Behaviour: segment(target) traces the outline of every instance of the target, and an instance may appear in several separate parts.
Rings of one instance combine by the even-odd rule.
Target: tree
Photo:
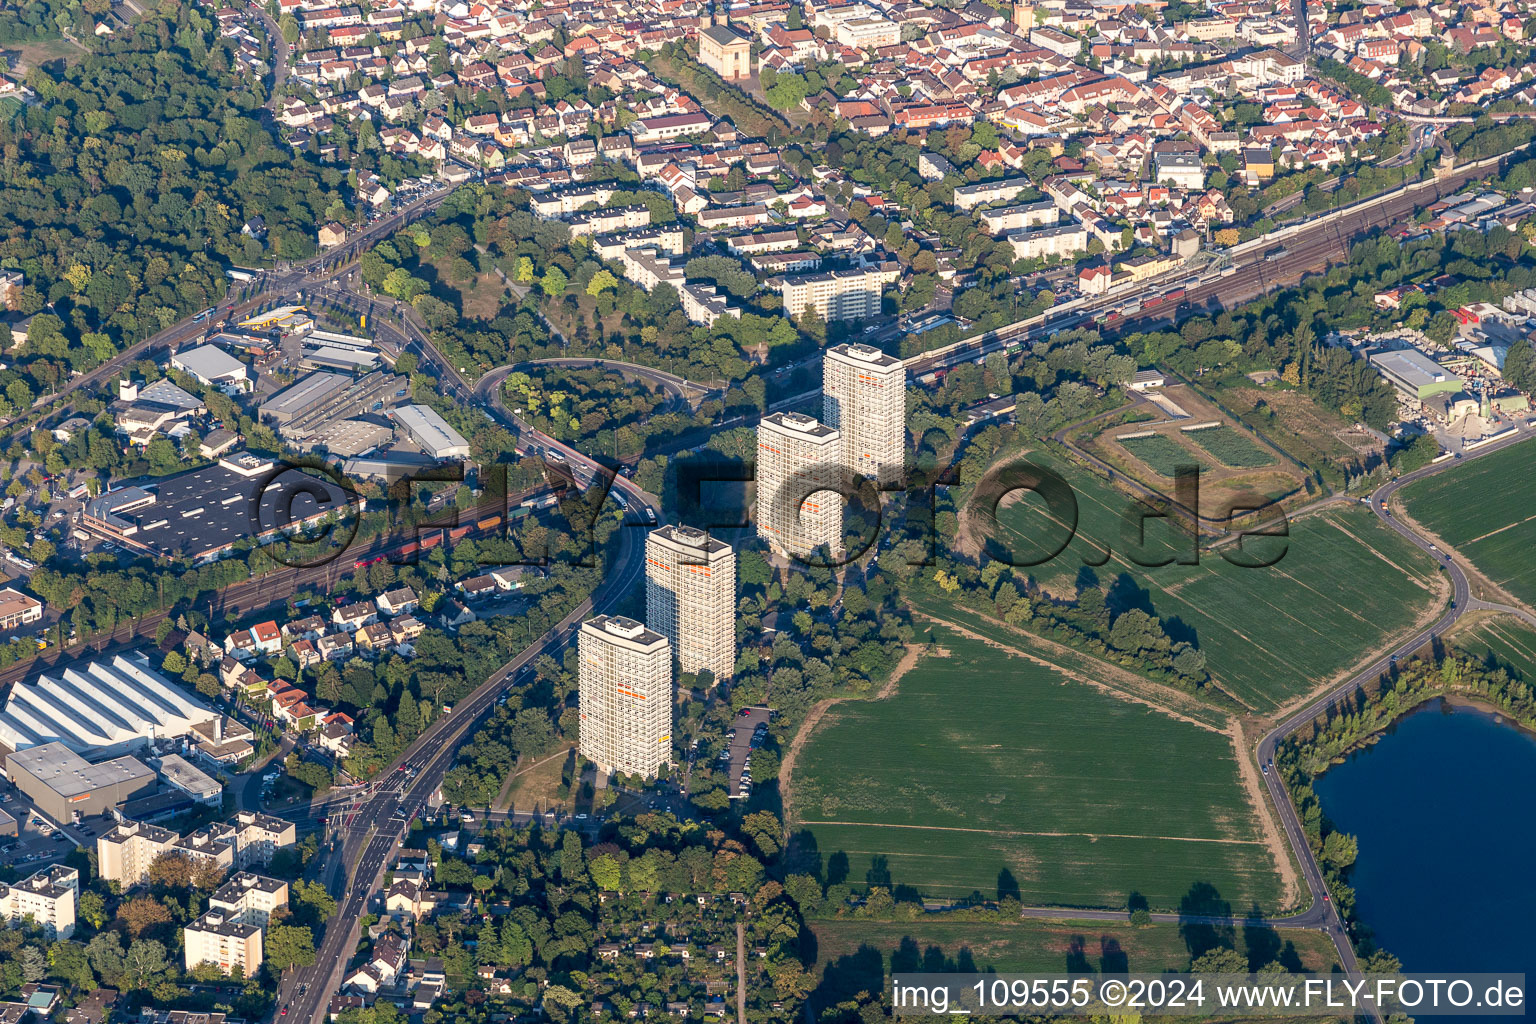
[[[606,290],[617,289],[617,280],[610,270],[603,269],[594,274],[587,286],[586,293],[592,297],[596,297]]]
[[[264,937],[264,957],[279,972],[296,967],[306,967],[314,964],[316,957],[313,934],[308,927],[289,925],[274,925],[266,930]]]
[[[557,298],[563,295],[568,285],[567,275],[557,266],[550,266],[540,282],[540,289],[548,296],[552,298]]]
[[[95,929],[100,929],[106,922],[106,900],[101,894],[92,890],[85,890],[80,894],[77,911],[77,916]]]
[[[128,989],[137,990],[150,988],[166,974],[170,967],[165,945],[155,940],[136,940],[129,947],[123,958],[123,978]]]
[[[157,900],[145,897],[140,897],[123,902],[118,911],[118,919],[131,937],[137,938],[149,929],[171,922],[171,915],[166,906]]]
[[[1247,958],[1233,949],[1219,947],[1208,951],[1193,961],[1190,968],[1191,972],[1205,974],[1246,974],[1248,970]]]

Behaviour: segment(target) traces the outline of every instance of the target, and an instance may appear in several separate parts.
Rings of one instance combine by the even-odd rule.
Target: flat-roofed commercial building
[[[440,460],[469,458],[470,451],[468,441],[449,425],[439,413],[427,406],[411,404],[398,407],[392,413],[394,420],[427,455]]]
[[[78,870],[57,864],[39,871],[27,878],[11,885],[0,884],[0,916],[13,928],[30,921],[41,928],[48,939],[69,939],[75,929],[79,882]]]
[[[1423,401],[1439,394],[1452,394],[1462,389],[1462,380],[1425,354],[1415,349],[1403,349],[1372,354],[1368,360],[1386,379],[1401,391]]]
[[[648,534],[646,552],[646,624],[668,640],[682,672],[710,671],[716,681],[732,677],[736,655],[736,556],[731,546],[693,527],[666,525]]]
[[[756,472],[756,532],[776,552],[805,559],[824,546],[835,559],[843,553],[841,489],[846,473],[842,463],[841,432],[800,413],[773,413],[760,421],[758,432],[758,458]]]
[[[673,692],[671,648],[664,636],[627,617],[599,616],[582,624],[578,636],[580,736],[579,751],[603,772],[615,771],[651,778],[670,761]]]
[[[172,787],[185,793],[199,803],[215,806],[222,804],[223,786],[179,755],[172,753],[160,757],[154,765],[163,780]]]
[[[97,838],[98,873],[102,879],[118,883],[125,890],[148,881],[150,866],[157,858],[171,850],[180,838],[175,832],[146,823],[124,820]]]
[[[78,814],[81,818],[109,812],[132,798],[146,794],[155,789],[157,781],[154,771],[134,757],[126,756],[92,764],[60,742],[51,742],[10,753],[5,760],[6,774],[22,793],[26,795],[40,811],[56,822],[68,823]]]
[[[208,561],[229,553],[241,540],[262,543],[323,521],[329,515],[345,516],[358,498],[325,475],[308,473],[243,451],[222,456],[216,464],[159,480],[152,490],[132,486],[116,489],[87,502],[81,514],[80,524],[94,534],[152,556]]]
[[[201,964],[208,963],[214,964],[225,974],[250,978],[260,966],[263,959],[263,931],[261,927],[231,919],[222,911],[210,910],[184,928],[185,967],[189,971]]]
[[[824,422],[841,433],[843,464],[855,474],[876,480],[881,486],[899,486],[904,477],[906,369],[902,360],[864,344],[841,344],[828,349],[824,356],[824,381],[823,388]]]
[[[12,588],[0,589],[0,630],[12,629],[40,621],[44,610],[43,603]]]

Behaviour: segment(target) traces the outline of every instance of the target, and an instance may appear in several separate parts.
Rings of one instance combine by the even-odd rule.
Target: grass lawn
[[[1179,467],[1202,465],[1192,452],[1170,438],[1159,433],[1140,437],[1117,439],[1117,443],[1138,460],[1159,475],[1171,479]]]
[[[989,923],[919,920],[911,923],[840,919],[811,921],[817,944],[816,972],[824,978],[861,962],[872,967],[876,953],[886,971],[918,969],[1015,972],[1057,972],[1087,968],[1097,971],[1147,973],[1187,969],[1192,955],[1178,924],[1158,923],[1140,929],[1120,922],[1023,920]],[[1280,930],[1237,927],[1222,937],[1262,966],[1274,959],[1307,970],[1328,971],[1336,961],[1333,945],[1323,933],[1293,929]]]
[[[531,766],[517,765],[497,797],[496,809],[527,812],[565,809],[569,799],[562,799],[558,794],[567,757],[551,757],[546,754],[543,760]]]
[[[1369,511],[1356,505],[1312,515],[1289,524],[1289,539],[1245,538],[1243,550],[1261,561],[1285,552],[1272,567],[1251,568],[1233,564],[1217,552],[1203,552],[1198,565],[1142,565],[1168,555],[1179,538],[1171,521],[1147,519],[1141,553],[1125,539],[1124,517],[1135,501],[1085,471],[1054,463],[1075,492],[1079,519],[1074,539],[1056,559],[1028,570],[1054,594],[1070,599],[1084,574],[1109,588],[1112,611],[1136,606],[1157,616],[1172,639],[1194,642],[1206,655],[1208,668],[1221,687],[1257,712],[1267,712],[1315,689],[1384,644],[1387,636],[1406,631],[1437,594],[1440,575],[1433,560],[1375,520]],[[998,517],[1016,562],[1049,550],[1044,504],[1034,495],[1001,509]]]
[[[1525,603],[1536,604],[1536,445],[1522,443],[1457,466],[1403,488],[1400,494],[1409,514],[1470,561],[1495,584]]]
[[[1242,788],[1228,735],[1119,698],[983,643],[937,628],[933,636],[950,655],[927,657],[904,678],[891,699],[836,704],[803,749],[794,776],[793,831],[808,830],[830,879],[911,887],[935,897],[1016,895],[1024,904],[1122,908],[1133,891],[1142,894],[1154,909],[1175,909],[1192,888],[1203,882],[1235,906],[1273,908],[1281,885]]]
[[[1536,680],[1536,631],[1521,621],[1510,616],[1502,615],[1483,622],[1455,638],[1454,645],[1466,654],[1486,661],[1490,659],[1526,681]]]
[[[1205,450],[1223,465],[1234,468],[1256,468],[1272,464],[1275,460],[1271,453],[1262,448],[1251,439],[1230,426],[1223,425],[1202,429],[1183,432],[1186,438]]]

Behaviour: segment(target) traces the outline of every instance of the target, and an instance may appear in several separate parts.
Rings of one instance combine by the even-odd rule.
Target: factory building
[[[470,451],[467,440],[449,425],[440,414],[428,406],[412,404],[398,407],[392,413],[395,422],[424,453],[437,460],[464,459],[469,457]]]
[[[50,742],[8,754],[5,759],[6,775],[37,809],[55,822],[63,823],[108,812],[125,802],[155,789],[157,781],[154,771],[135,758],[126,755],[92,765],[60,742]]]
[[[39,676],[36,680],[15,684],[0,715],[0,743],[16,752],[45,745],[62,747],[73,753],[113,757],[141,747],[150,741],[189,736],[197,725],[214,721],[218,713],[151,669],[143,656],[117,655],[109,659],[74,663]]]

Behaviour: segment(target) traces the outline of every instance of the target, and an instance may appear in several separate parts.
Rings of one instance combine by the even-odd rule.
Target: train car
[[[440,532],[429,535],[420,542],[420,550],[426,550],[435,547],[442,542],[444,534]]]
[[[508,517],[509,525],[512,521],[526,517],[530,515],[532,511],[531,507],[521,506],[509,512]]]
[[[448,532],[448,536],[451,541],[456,542],[463,539],[469,533],[472,528],[469,524],[452,529]]]
[[[477,530],[484,531],[490,530],[499,526],[502,521],[500,516],[495,516],[480,520],[475,524]]]
[[[1166,300],[1176,302],[1182,299],[1186,293],[1185,287],[1178,287],[1168,291],[1164,296]]]

